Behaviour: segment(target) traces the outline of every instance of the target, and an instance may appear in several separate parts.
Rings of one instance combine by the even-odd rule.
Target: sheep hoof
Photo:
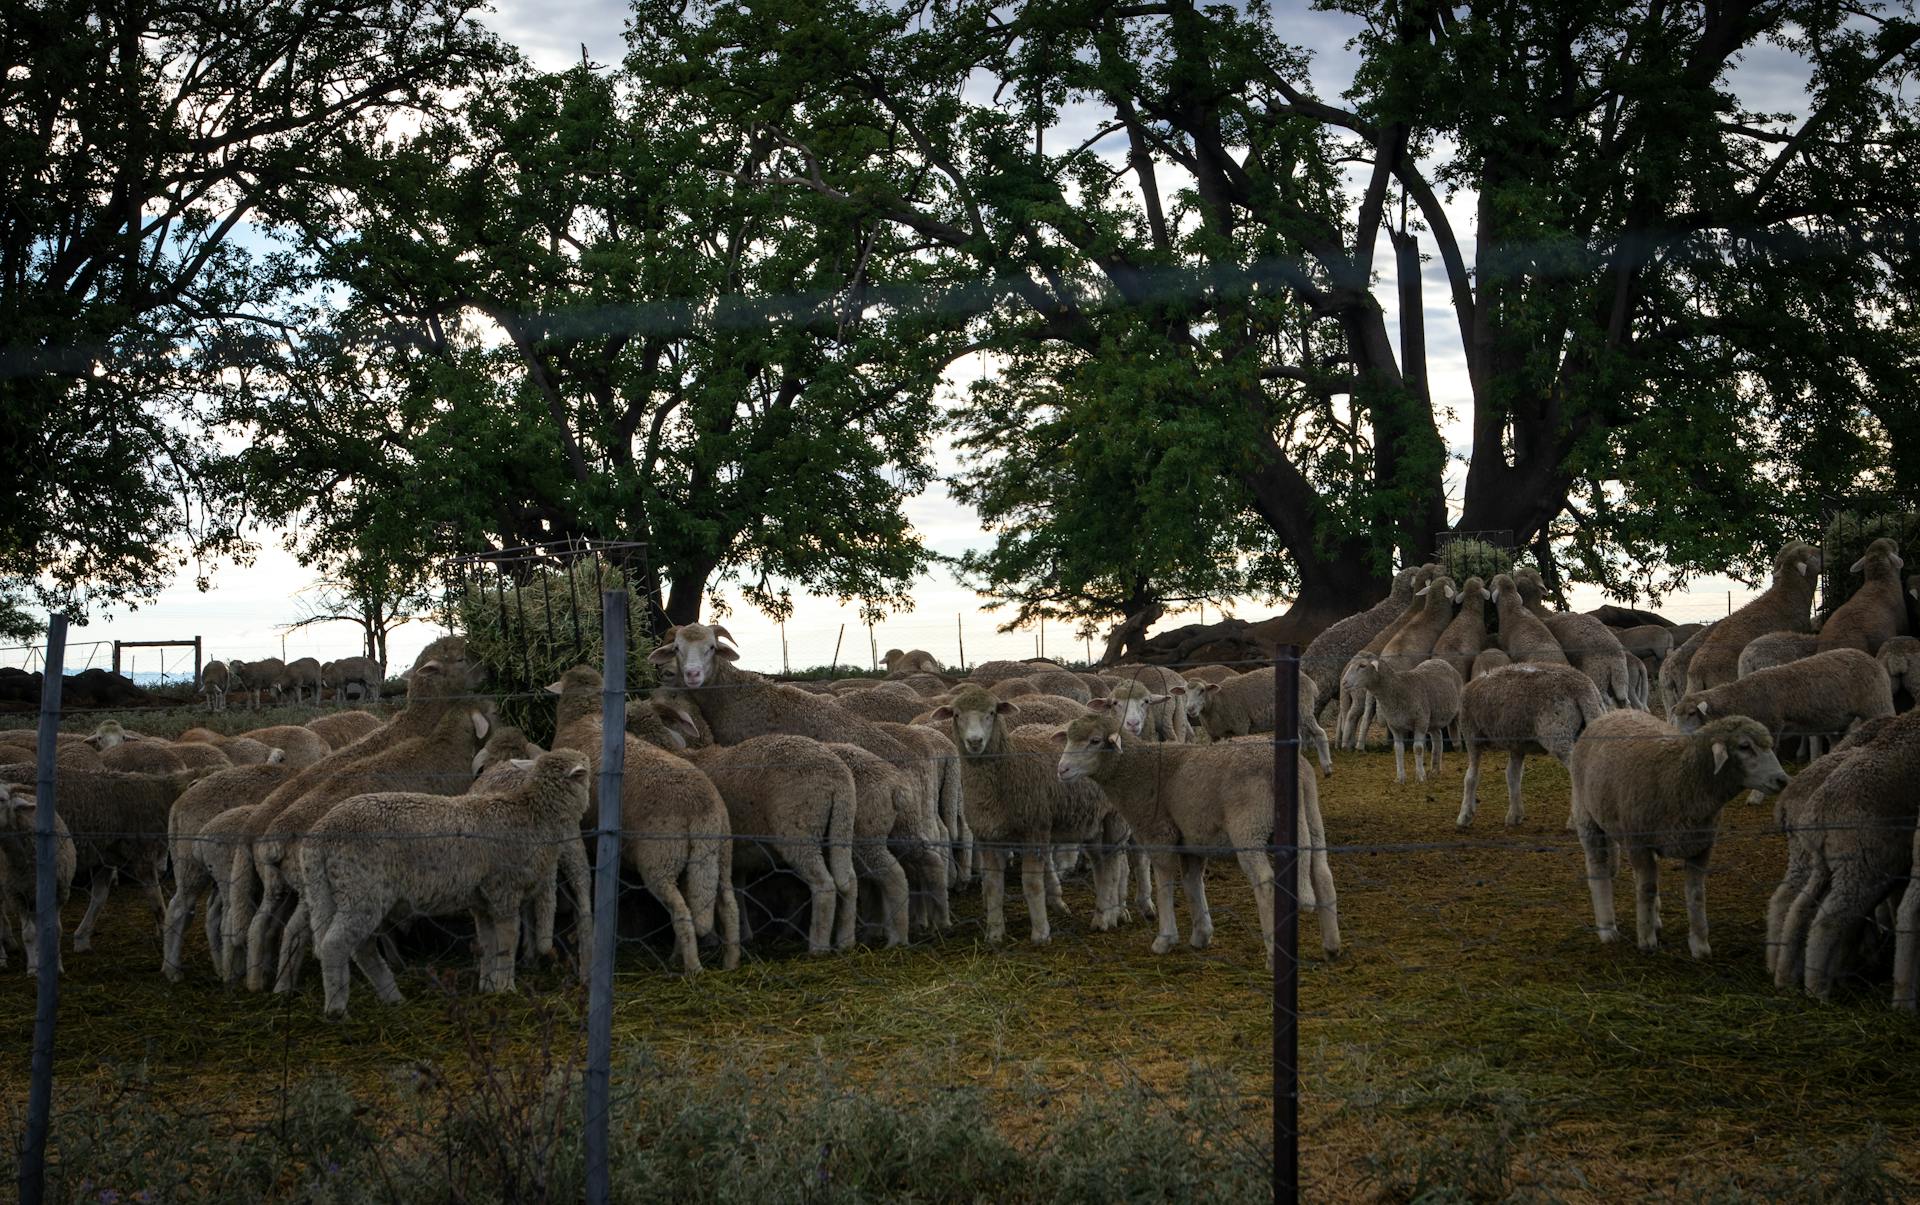
[[[1156,937],[1152,944],[1152,952],[1157,955],[1163,955],[1171,951],[1176,943],[1175,938],[1163,934]]]
[[[1051,938],[1051,933],[1033,933],[1030,938],[1030,944],[1037,946],[1042,946],[1050,944]]]
[[[1638,947],[1642,952],[1655,953],[1659,951],[1659,938],[1657,932],[1652,938],[1640,938],[1637,943]]]
[[[1213,931],[1209,928],[1204,930],[1198,929],[1194,930],[1190,936],[1189,945],[1195,949],[1206,949],[1210,944]]]
[[[1603,943],[1612,943],[1617,941],[1619,936],[1617,930],[1613,928],[1602,928],[1598,930],[1598,938]]]
[[[1705,959],[1711,957],[1711,945],[1706,939],[1689,938],[1689,948],[1692,955],[1695,959]]]

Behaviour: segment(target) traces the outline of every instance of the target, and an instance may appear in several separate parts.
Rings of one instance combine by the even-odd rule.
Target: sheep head
[[[1819,572],[1823,565],[1823,556],[1819,549],[1804,541],[1794,540],[1785,545],[1776,558],[1774,575],[1776,580],[1788,578],[1792,575],[1810,579]]]
[[[1092,700],[1089,706],[1096,712],[1111,713],[1119,729],[1132,736],[1139,736],[1144,733],[1152,707],[1166,701],[1170,695],[1155,695],[1140,681],[1128,681],[1111,687],[1108,698]]]
[[[1773,794],[1785,789],[1789,780],[1778,760],[1772,738],[1764,726],[1757,721],[1745,716],[1726,716],[1704,725],[1693,734],[1696,742],[1707,747],[1714,776],[1727,777],[1730,764],[1741,788]]]
[[[719,676],[719,662],[735,662],[740,654],[730,646],[733,639],[725,627],[718,625],[707,626],[695,623],[682,625],[673,630],[670,641],[654,649],[649,655],[649,661],[664,672],[671,668],[680,685],[695,690],[709,684]],[[723,646],[721,639],[730,642]]]
[[[1067,782],[1096,777],[1123,751],[1123,738],[1117,721],[1110,715],[1097,715],[1077,718],[1066,727],[1055,732],[1054,736],[1063,743],[1061,755],[1056,767],[1056,774],[1060,781]]]
[[[1850,568],[1851,573],[1865,573],[1871,561],[1888,567],[1889,571],[1897,576],[1897,571],[1905,564],[1898,553],[1898,543],[1891,538],[1881,537],[1872,541],[1861,557]]]
[[[107,720],[98,725],[94,733],[85,739],[85,744],[102,751],[115,747],[129,740],[130,736],[117,721]]]
[[[936,709],[930,717],[935,720],[951,722],[955,739],[963,752],[977,755],[984,752],[992,745],[1000,715],[1017,714],[1020,710],[1016,704],[999,698],[976,686],[970,686],[960,691],[950,702]]]
[[[436,640],[423,649],[406,675],[409,700],[420,697],[449,698],[472,693],[479,687],[485,670],[470,654],[464,639],[458,636],[448,636]]]

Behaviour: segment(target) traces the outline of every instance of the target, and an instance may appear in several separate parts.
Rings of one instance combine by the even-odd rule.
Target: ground
[[[1342,754],[1322,793],[1346,948],[1338,962],[1323,961],[1313,919],[1301,924],[1302,1147],[1310,1200],[1406,1199],[1439,1184],[1468,1197],[1538,1194],[1562,1199],[1791,1197],[1820,1169],[1863,1157],[1909,1185],[1920,1182],[1920,1022],[1888,1009],[1885,974],[1844,982],[1829,1005],[1774,989],[1762,967],[1763,908],[1785,860],[1767,805],[1737,800],[1725,811],[1708,899],[1714,951],[1704,963],[1687,957],[1678,869],[1667,884],[1665,945],[1656,955],[1595,940],[1579,849],[1565,829],[1567,778],[1548,758],[1529,759],[1527,823],[1507,831],[1500,761],[1485,775],[1477,828],[1455,833],[1462,759],[1453,756],[1429,784],[1395,784],[1390,753]],[[1234,863],[1221,861],[1209,878],[1218,929],[1212,949],[1152,956],[1144,923],[1104,935],[1087,931],[1085,887],[1069,885],[1075,916],[1056,921],[1052,945],[991,947],[979,937],[977,891],[957,896],[955,935],[909,948],[811,960],[790,947],[752,952],[742,970],[681,980],[661,972],[661,951],[626,946],[617,983],[616,1050],[646,1049],[680,1067],[834,1065],[884,1095],[907,1067],[980,1086],[1009,1135],[1040,1132],[1051,1109],[1131,1081],[1175,1100],[1198,1068],[1226,1085],[1233,1102],[1209,1141],[1242,1143],[1261,1160],[1270,1137],[1272,998],[1247,887]],[[562,1047],[577,1040],[585,999],[557,968],[524,977],[525,997],[476,1012],[466,959],[442,960],[453,994],[415,964],[403,980],[410,1002],[386,1008],[357,993],[347,1022],[321,1020],[317,975],[293,998],[232,993],[215,984],[195,931],[186,983],[163,982],[149,912],[131,891],[116,893],[96,951],[65,956],[56,1065],[63,1100],[139,1064],[148,1093],[207,1102],[231,1116],[271,1117],[284,1107],[283,1086],[314,1070],[332,1071],[376,1094],[425,1061],[457,1062],[485,1045],[532,1048],[556,1029]],[[16,964],[0,977],[0,1030],[25,1036],[33,1022],[34,990]],[[10,1116],[23,1116],[27,1043],[17,1042],[0,1070]],[[1026,933],[1016,881],[1009,909],[1009,933]]]

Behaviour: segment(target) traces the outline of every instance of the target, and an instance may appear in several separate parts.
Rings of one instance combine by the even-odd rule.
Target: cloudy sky
[[[313,578],[278,547],[277,533],[266,533],[261,554],[251,566],[218,565],[210,593],[200,594],[189,581],[166,590],[153,605],[96,616],[87,628],[73,630],[72,666],[107,663],[109,650],[82,642],[204,637],[213,657],[314,656],[327,659],[359,652],[358,628],[344,622],[284,631],[301,612],[295,594]],[[1041,646],[1038,630],[999,635],[995,618],[975,595],[938,570],[916,588],[916,611],[886,620],[872,636],[872,648],[923,647],[945,660],[957,660],[962,638],[968,660],[1031,655]],[[628,10],[623,0],[498,0],[489,22],[542,68],[561,68],[579,61],[583,46],[595,63],[620,59]],[[1456,411],[1442,432],[1460,455],[1468,444],[1465,372],[1442,271],[1437,263],[1429,266],[1427,328],[1435,399]],[[865,664],[870,640],[855,608],[803,597],[784,635],[794,667],[827,663],[841,641],[840,662]],[[1314,51],[1314,86],[1321,96],[1335,98],[1350,82],[1352,57],[1344,48],[1356,25],[1344,15],[1313,11],[1307,4],[1275,0],[1273,10],[1285,38]],[[976,516],[936,485],[906,508],[917,529],[936,553],[954,554],[989,541]],[[1737,68],[1736,86],[1752,106],[1774,112],[1794,112],[1805,104],[1798,64],[1782,51],[1752,53]],[[1712,618],[1752,595],[1739,582],[1705,577],[1662,603],[1663,612],[1676,619]],[[781,633],[734,597],[736,610],[727,622],[754,668],[779,668]],[[420,622],[395,631],[391,659],[403,665],[441,629]],[[138,670],[190,668],[191,652],[141,650]],[[957,392],[992,366],[975,356],[956,365],[949,378]],[[1043,635],[1049,653],[1079,655],[1070,632],[1055,626]],[[1469,253],[1472,197],[1448,204]],[[1575,607],[1597,605],[1598,593],[1575,590]],[[0,651],[0,664],[24,664],[27,653]],[[1234,612],[1255,619],[1269,612],[1243,603]],[[1201,617],[1190,612],[1163,622],[1178,625]],[[1390,314],[1395,306],[1390,281],[1382,299]],[[1377,262],[1392,263],[1384,240]],[[956,467],[943,447],[942,466]]]

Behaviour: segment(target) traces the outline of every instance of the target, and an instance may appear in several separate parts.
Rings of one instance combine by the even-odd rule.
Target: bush
[[[1920,513],[1896,511],[1864,515],[1851,509],[1832,514],[1823,537],[1822,595],[1819,612],[1822,617],[1829,615],[1857,589],[1862,580],[1849,571],[1875,538],[1893,538],[1900,546],[1903,559],[1915,564],[1915,552],[1920,550]]]

